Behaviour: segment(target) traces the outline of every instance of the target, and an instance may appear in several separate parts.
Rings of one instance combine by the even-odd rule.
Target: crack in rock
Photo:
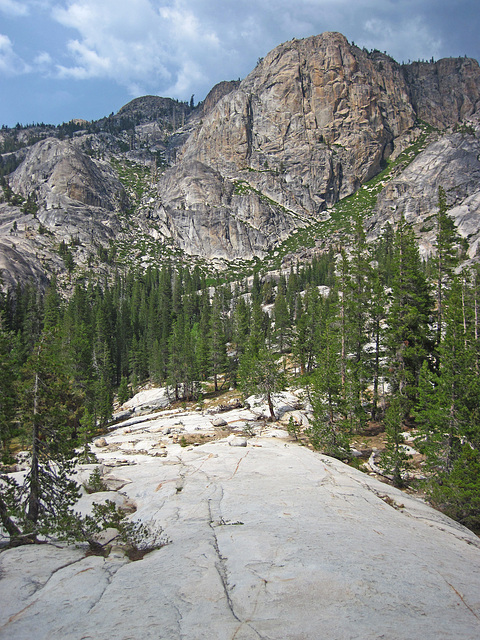
[[[209,498],[207,503],[209,519],[208,524],[211,530],[213,538],[213,547],[218,560],[215,563],[215,567],[219,576],[226,598],[228,608],[232,616],[239,624],[232,637],[233,640],[237,637],[241,629],[245,624],[260,640],[264,640],[263,636],[255,629],[249,620],[241,620],[235,610],[231,595],[231,589],[228,578],[228,573],[226,563],[227,559],[221,554],[217,535],[215,530],[215,526],[220,526],[225,522],[221,514],[220,505],[223,495],[223,488],[219,487],[221,494],[217,502],[218,518],[214,519],[212,508],[213,500]]]
[[[114,577],[120,568],[123,564],[117,567],[111,566],[104,566],[104,571],[106,575],[107,582],[104,588],[93,604],[88,608],[87,615],[99,604],[106,592],[109,587],[112,583]]]
[[[47,579],[42,583],[38,581],[32,580],[28,583],[35,587],[30,596],[31,597],[35,595],[44,589],[48,584],[55,574],[64,569],[74,565],[86,559],[84,555],[78,559],[64,564],[60,566],[53,570]]]

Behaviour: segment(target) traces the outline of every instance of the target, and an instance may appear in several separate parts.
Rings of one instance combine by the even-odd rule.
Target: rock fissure
[[[464,597],[440,572],[438,572],[439,574],[446,583],[454,592],[458,597],[463,604],[473,615],[476,619],[480,621],[480,616],[466,601]]]
[[[38,585],[32,593],[32,596],[36,594],[46,587],[50,581],[58,572],[63,570],[76,564],[83,561],[86,558],[82,557],[78,559],[64,564],[60,566],[53,570],[45,582],[41,583],[37,581],[32,580],[31,585]]]
[[[106,580],[106,584],[102,591],[96,599],[94,603],[92,603],[88,609],[87,614],[91,612],[100,602],[104,596],[108,589],[112,583],[114,577],[123,564],[116,567],[111,566],[107,566],[107,562],[105,565]]]
[[[231,595],[231,590],[228,579],[228,575],[226,563],[226,559],[222,555],[220,551],[219,544],[215,528],[216,524],[221,521],[221,516],[214,519],[212,511],[212,499],[208,499],[207,505],[208,505],[209,526],[212,533],[212,545],[216,556],[215,567],[221,582],[229,610],[234,619],[241,623],[244,623],[238,616],[235,611]]]

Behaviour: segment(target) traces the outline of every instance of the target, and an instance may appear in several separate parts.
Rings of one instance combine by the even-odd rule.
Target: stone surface
[[[435,227],[432,217],[438,210],[438,190],[441,186],[446,192],[449,214],[455,222],[459,234],[468,241],[470,258],[476,257],[480,236],[480,138],[480,117],[478,113],[468,120],[469,132],[449,133],[433,142],[403,171],[386,186],[379,195],[373,216],[367,221],[366,226],[370,239],[378,237],[387,222],[394,224],[402,212],[407,221],[413,224],[419,238],[421,251],[424,256],[429,255],[434,251]]]
[[[134,563],[115,550],[107,558],[87,557],[79,549],[44,546],[14,549],[0,553],[0,638],[11,640],[50,640],[171,639],[190,638],[210,640],[238,639],[360,638],[477,640],[480,630],[480,551],[478,537],[414,499],[340,463],[295,445],[266,437],[249,441],[256,446],[230,447],[225,440],[186,450],[179,449],[166,460],[149,458],[141,464],[111,470],[110,475],[125,483],[121,492],[138,507],[134,518],[161,524],[171,542]]]
[[[136,411],[140,411],[146,408],[162,408],[167,407],[170,402],[166,388],[154,388],[141,391],[123,404],[121,408],[130,409],[135,408]]]
[[[225,426],[228,424],[226,420],[223,417],[219,416],[214,418],[213,418],[211,422],[214,427],[220,427]]]

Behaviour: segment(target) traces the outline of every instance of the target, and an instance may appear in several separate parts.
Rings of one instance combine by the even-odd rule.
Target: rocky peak
[[[2,132],[2,167],[21,165],[7,177],[12,190],[27,197],[34,192],[39,206],[38,219],[57,234],[68,220],[68,233],[81,237],[85,230],[73,228],[79,223],[100,226],[96,237],[111,238],[122,225],[115,214],[125,209],[125,192],[120,182],[120,174],[128,192],[135,230],[148,233],[151,243],[168,239],[177,249],[194,256],[225,259],[263,257],[299,229],[328,220],[337,201],[351,195],[411,146],[409,154],[395,169],[395,180],[363,216],[373,215],[368,224],[372,238],[399,207],[420,222],[433,212],[439,183],[456,193],[448,196],[456,207],[468,206],[458,210],[463,232],[474,253],[480,239],[480,224],[476,224],[476,154],[478,131],[474,122],[480,102],[480,70],[477,62],[466,58],[400,64],[384,53],[357,48],[338,33],[328,33],[283,43],[270,52],[243,81],[219,82],[197,108],[165,97],[147,96],[131,101],[116,113],[79,131],[68,123],[52,133],[47,127],[33,131]],[[435,128],[434,139],[421,142],[425,150],[407,171],[426,127],[419,120]],[[5,204],[5,229],[10,245],[12,207]],[[35,144],[28,141],[54,135]],[[467,181],[463,175],[475,166]],[[437,153],[435,164],[427,160]],[[448,164],[448,174],[440,168]]]
[[[157,96],[144,96],[133,100],[119,110],[113,117],[115,119],[127,118],[132,120],[137,125],[157,121],[170,121],[173,123],[173,119],[181,120],[183,114],[184,119],[191,113],[192,109],[187,102],[179,102],[170,98],[166,98]]]
[[[34,194],[38,203],[48,209],[56,208],[64,204],[66,199],[89,206],[100,207],[111,211],[120,210],[125,199],[124,190],[108,163],[95,160],[83,153],[70,141],[62,141],[55,138],[47,138],[31,147],[22,163],[9,178],[10,185],[14,192],[20,194],[24,197]]]
[[[437,63],[401,65],[388,56],[377,51],[369,52],[352,45],[340,33],[325,33],[318,36],[287,42],[272,50],[238,86],[221,97],[198,124],[177,156],[176,166],[166,174],[158,187],[161,212],[167,212],[172,228],[180,217],[185,224],[185,211],[191,198],[188,189],[184,190],[182,205],[169,201],[170,182],[178,182],[192,162],[211,168],[218,177],[214,192],[225,190],[225,182],[230,182],[239,198],[232,199],[226,207],[232,217],[243,222],[251,241],[252,253],[246,256],[261,255],[295,229],[313,222],[340,199],[350,195],[381,170],[392,153],[396,155],[419,133],[413,131],[418,118],[436,127],[452,125],[475,109],[479,98],[480,74],[477,63],[468,59],[442,60]],[[206,258],[221,255],[241,256],[245,245],[237,246],[225,232],[225,225],[218,225],[214,252],[210,241],[205,242],[201,251]],[[272,204],[276,206],[276,216],[282,218],[281,235],[264,237],[257,223],[271,217]],[[196,180],[195,193],[206,203],[211,196],[212,181]],[[193,206],[191,216],[199,224],[203,214]],[[188,252],[198,250],[180,241],[182,247]]]
[[[220,99],[235,89],[240,85],[240,80],[236,81],[223,81],[215,85],[210,91],[207,95],[201,106],[201,111],[202,115],[208,114],[210,112]]]
[[[425,121],[435,127],[442,129],[451,126],[471,116],[478,108],[480,104],[480,71],[478,61],[468,58],[450,58],[432,62],[415,62],[401,67],[409,89],[411,102],[418,119]]]

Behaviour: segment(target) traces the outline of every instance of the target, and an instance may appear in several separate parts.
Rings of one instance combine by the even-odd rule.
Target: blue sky
[[[246,77],[258,59],[281,42],[329,31],[339,31],[358,45],[385,51],[399,61],[466,55],[480,60],[480,8],[478,0],[212,0],[0,0],[0,124],[42,122],[56,124],[75,118],[96,119],[115,111],[135,97],[151,94],[187,100],[195,93],[195,102],[201,101],[216,82]]]

